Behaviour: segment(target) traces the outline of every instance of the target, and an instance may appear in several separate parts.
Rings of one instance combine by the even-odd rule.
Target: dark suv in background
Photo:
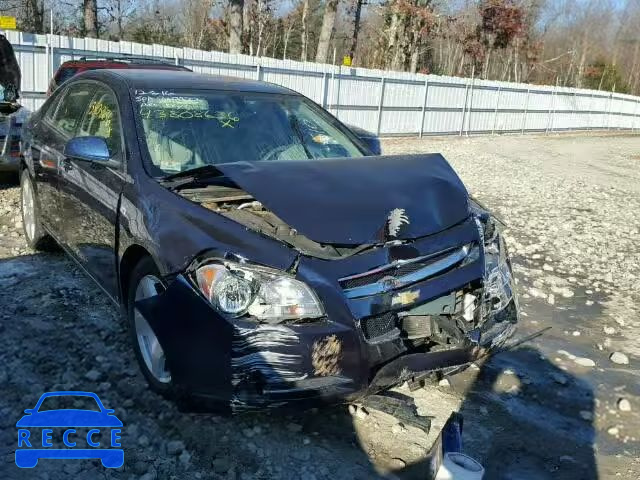
[[[87,70],[106,69],[129,69],[133,68],[138,69],[192,71],[183,66],[173,64],[160,60],[150,58],[140,57],[115,58],[109,57],[81,57],[80,59],[67,61],[60,66],[51,80],[47,92],[47,96],[51,95],[61,84],[78,74]]]

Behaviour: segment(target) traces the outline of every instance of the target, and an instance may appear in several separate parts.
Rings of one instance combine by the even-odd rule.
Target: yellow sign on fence
[[[345,55],[343,58],[343,66],[351,66],[352,64],[352,60],[350,56],[349,55]]]
[[[0,16],[0,29],[10,29],[15,30],[17,27],[16,22],[16,18],[11,16]]]

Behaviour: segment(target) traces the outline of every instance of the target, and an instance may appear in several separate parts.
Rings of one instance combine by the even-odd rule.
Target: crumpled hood
[[[445,159],[439,154],[421,154],[354,158],[322,159],[302,161],[270,161],[230,163],[215,166],[226,176],[301,234],[316,242],[347,245],[366,244],[397,239],[411,239],[436,233],[459,223],[468,216],[468,194],[460,179]]]

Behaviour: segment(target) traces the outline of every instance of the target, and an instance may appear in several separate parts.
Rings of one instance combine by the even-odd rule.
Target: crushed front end
[[[161,343],[173,381],[187,391],[239,410],[308,403],[351,401],[432,372],[454,372],[505,341],[513,332],[519,316],[509,257],[497,221],[469,197],[459,178],[441,155],[427,155],[305,161],[239,163],[216,166],[219,176],[180,191],[180,196],[199,206],[190,215],[197,220],[198,232],[210,233],[219,243],[218,247],[198,253],[187,269],[168,281],[165,292],[137,304]]]
[[[139,303],[138,308],[148,318],[163,347],[173,379],[191,395],[230,407],[234,411],[278,407],[292,404],[309,406],[324,402],[352,401],[433,371],[453,372],[472,362],[488,350],[500,345],[513,333],[518,316],[513,277],[504,241],[492,217],[475,208],[466,220],[438,234],[406,242],[392,242],[336,261],[301,255],[289,271],[277,274],[273,269],[256,266],[237,256],[201,255],[184,274],[178,275],[164,293]],[[229,292],[221,305],[208,290],[217,276]],[[263,285],[244,292],[235,275],[249,283],[259,278]],[[244,295],[259,297],[246,309]],[[289,300],[274,300],[278,294]]]

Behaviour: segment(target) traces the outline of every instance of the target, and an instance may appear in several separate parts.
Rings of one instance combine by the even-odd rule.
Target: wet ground
[[[465,451],[485,464],[488,479],[553,479],[640,478],[640,308],[640,246],[640,137],[582,136],[395,139],[383,141],[385,153],[441,151],[450,160],[473,194],[505,220],[517,278],[523,317],[519,337],[551,325],[553,329],[543,336],[450,379],[451,386],[434,386],[415,395],[423,414],[459,407],[465,418]],[[391,466],[401,478],[421,478],[409,464],[425,452],[420,433],[367,417],[354,419],[343,406],[293,415],[253,415],[234,418],[180,413],[174,406],[148,391],[139,373],[119,313],[62,253],[34,253],[24,245],[19,215],[19,190],[10,178],[0,181],[0,478],[233,479],[364,479],[377,477],[372,463],[379,464],[385,450],[394,451]],[[13,464],[16,441],[15,421],[45,391],[65,389],[95,390],[124,423],[125,466],[116,470],[106,470],[95,461],[42,462],[34,470],[20,470]],[[609,357],[614,353],[623,354],[629,364],[614,363]]]

